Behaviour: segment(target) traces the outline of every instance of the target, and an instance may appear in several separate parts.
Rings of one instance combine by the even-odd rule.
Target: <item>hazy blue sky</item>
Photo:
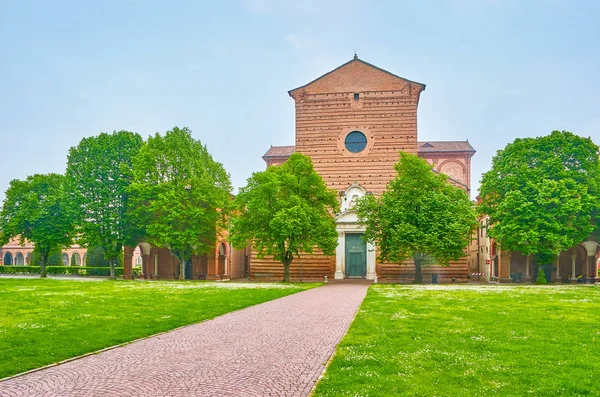
[[[286,90],[300,86],[345,62],[357,51],[360,58],[401,76],[427,84],[419,105],[419,140],[469,140],[477,151],[473,159],[472,178],[475,190],[496,151],[517,137],[545,135],[554,129],[566,129],[600,142],[600,1],[447,0],[429,1],[278,0],[196,1],[59,1],[0,0],[0,200],[12,178],[22,179],[33,173],[64,172],[68,149],[84,137],[122,129],[140,132],[144,137],[177,126],[188,126],[230,173],[235,187],[241,187],[253,171],[265,169],[261,157],[271,145],[294,144],[294,104]]]

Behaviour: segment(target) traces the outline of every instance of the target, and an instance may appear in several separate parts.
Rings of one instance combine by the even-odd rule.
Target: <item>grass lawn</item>
[[[229,312],[311,288],[321,284],[297,284],[186,282],[97,281],[22,279],[6,279],[0,279],[0,379],[5,377],[72,357],[188,324],[199,322]]]
[[[409,286],[374,285],[370,290],[348,333],[338,347],[333,360],[316,390],[315,396],[509,396],[600,395],[600,288],[593,286]]]

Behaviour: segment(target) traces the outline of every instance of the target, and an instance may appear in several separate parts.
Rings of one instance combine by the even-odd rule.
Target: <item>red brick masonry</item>
[[[212,396],[307,396],[337,345],[345,333],[366,293],[368,284],[335,284],[321,287],[231,313],[188,327],[147,339],[119,348],[12,379],[0,383],[0,396]]]

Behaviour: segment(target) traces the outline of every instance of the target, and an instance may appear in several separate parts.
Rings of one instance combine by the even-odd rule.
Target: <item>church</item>
[[[334,257],[320,254],[302,255],[291,263],[290,279],[321,279],[325,276],[336,279],[355,278],[394,282],[406,282],[414,280],[414,267],[409,263],[377,263],[377,248],[363,241],[361,237],[365,230],[353,208],[354,201],[368,193],[378,195],[384,191],[388,182],[395,177],[394,164],[399,160],[399,151],[416,154],[433,165],[434,171],[448,175],[451,183],[470,192],[470,162],[475,151],[467,141],[418,141],[417,115],[420,98],[425,89],[425,84],[404,78],[359,59],[356,55],[350,61],[306,84],[288,92],[295,103],[295,146],[272,146],[263,157],[267,167],[282,164],[294,151],[312,157],[315,170],[322,176],[328,187],[338,191],[342,211],[336,215],[338,245]],[[425,282],[434,278],[441,282],[466,281],[468,277],[468,258],[464,258],[445,267],[433,266],[422,270]],[[253,251],[249,258],[249,277],[267,275],[274,279],[281,279],[283,272],[282,264],[269,258],[258,258]]]
[[[302,254],[291,263],[290,277],[292,281],[354,278],[392,282],[411,282],[414,278],[414,268],[411,263],[377,263],[377,248],[363,241],[364,225],[359,222],[353,206],[357,199],[366,194],[381,194],[390,180],[395,177],[394,164],[399,160],[399,151],[417,154],[432,164],[434,171],[448,175],[450,183],[470,192],[470,161],[475,152],[467,141],[418,141],[417,114],[420,98],[425,89],[425,84],[409,80],[377,67],[360,59],[356,55],[350,61],[304,85],[288,92],[295,103],[295,146],[273,146],[262,156],[267,166],[275,166],[282,163],[295,151],[311,157],[316,171],[322,176],[328,187],[338,192],[341,210],[336,216],[338,243],[335,255],[329,256],[320,253]],[[194,256],[191,262],[186,264],[185,277],[189,279],[231,279],[246,278],[277,281],[283,279],[283,265],[271,258],[259,258],[251,248],[239,251],[233,250],[224,233],[216,242],[214,252],[203,256]],[[125,247],[123,278],[130,278],[136,275],[149,279],[174,279],[179,277],[179,264],[166,247],[156,247],[141,241],[136,247]],[[465,253],[464,258],[445,267],[435,266],[424,268],[422,273],[425,283],[436,278],[439,282],[466,281],[469,273],[469,261]],[[0,260],[6,263],[28,264],[26,254],[7,246]],[[70,264],[72,254],[75,263],[82,266],[84,251],[63,252],[63,264]]]

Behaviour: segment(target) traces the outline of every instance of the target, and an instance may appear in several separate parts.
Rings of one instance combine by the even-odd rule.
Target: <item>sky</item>
[[[356,51],[359,58],[398,75],[428,85],[421,96],[418,114],[418,140],[468,140],[477,152],[472,160],[472,197],[476,195],[482,173],[490,169],[494,154],[516,138],[542,136],[554,130],[567,130],[600,143],[600,2],[579,0],[445,0],[429,1],[287,0],[159,1],[139,0],[65,1],[0,0],[0,201],[11,179],[23,179],[34,173],[64,172],[69,149],[83,138],[116,130],[136,131],[144,137],[176,127],[188,126],[230,174],[236,191],[253,172],[265,169],[262,157],[271,145],[294,145],[294,103],[287,93],[350,60]]]

